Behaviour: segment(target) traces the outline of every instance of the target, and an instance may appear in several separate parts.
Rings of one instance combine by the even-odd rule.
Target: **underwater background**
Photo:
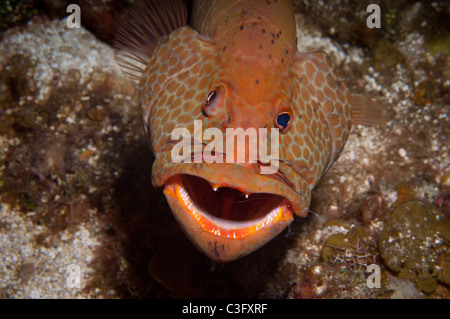
[[[354,126],[343,153],[314,190],[310,215],[305,219],[297,218],[290,228],[257,252],[228,264],[216,264],[197,251],[175,222],[161,190],[151,186],[151,167],[153,159],[143,132],[137,104],[137,87],[122,74],[115,62],[112,48],[117,20],[128,5],[128,1],[74,1],[81,7],[81,28],[68,28],[66,10],[71,1],[53,0],[2,1],[0,8],[0,298],[450,298],[450,157],[449,153],[450,111],[450,3],[446,1],[294,1],[298,32],[298,51],[305,52],[321,49],[331,55],[344,74],[352,91],[363,94],[387,106],[391,114],[386,125],[375,127]],[[367,5],[377,3],[381,10],[381,28],[367,28]],[[380,288],[371,287],[369,266],[375,264],[380,268]],[[70,281],[78,273],[81,280]]]

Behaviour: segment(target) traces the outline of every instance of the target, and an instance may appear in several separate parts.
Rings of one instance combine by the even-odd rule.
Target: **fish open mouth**
[[[296,191],[291,183],[293,181],[291,172],[282,165],[276,174],[261,174],[258,165],[243,165],[231,163],[172,163],[169,151],[154,161],[152,172],[152,182],[155,187],[164,186],[164,193],[173,214],[181,228],[196,247],[212,260],[226,262],[239,258],[255,251],[281,233],[293,220],[295,215],[305,217],[307,213],[307,205],[310,199],[310,193],[307,183],[301,178],[295,182],[300,191]]]
[[[293,221],[293,212],[289,200],[280,195],[262,192],[257,193],[224,185],[215,184],[201,177],[188,174],[177,174],[172,176],[166,181],[164,192],[175,217],[187,235],[208,257],[217,261],[228,261],[238,258],[255,250],[277,235]]]
[[[282,197],[274,194],[263,193],[247,194],[237,189],[229,187],[219,187],[211,184],[203,178],[191,175],[180,175],[181,182],[184,187],[184,193],[189,199],[197,211],[210,215],[213,219],[222,219],[226,221],[249,222],[263,218],[267,213],[272,211],[281,205],[286,200]]]

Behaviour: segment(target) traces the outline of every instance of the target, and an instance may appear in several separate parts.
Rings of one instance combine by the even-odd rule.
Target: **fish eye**
[[[286,132],[289,128],[291,123],[291,117],[288,111],[283,111],[278,114],[275,121],[276,127],[278,127],[281,133],[282,133]]]
[[[202,107],[202,112],[205,117],[208,117],[217,115],[220,110],[221,109],[224,95],[223,89],[219,86],[213,89],[208,93],[203,106]]]
[[[213,102],[217,96],[217,91],[215,90],[213,90],[209,92],[206,99],[205,104],[206,105],[207,105]]]

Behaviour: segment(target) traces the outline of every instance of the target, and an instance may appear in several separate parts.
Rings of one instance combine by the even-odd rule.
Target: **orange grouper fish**
[[[193,2],[189,25],[187,9],[182,1],[147,1],[137,4],[126,16],[119,28],[116,39],[116,59],[124,71],[139,81],[139,100],[144,127],[151,148],[156,158],[152,168],[152,180],[155,187],[164,186],[164,194],[177,221],[187,235],[200,251],[213,260],[221,262],[228,262],[255,251],[283,231],[294,220],[294,215],[305,217],[309,208],[312,190],[344,148],[353,123],[372,125],[379,124],[381,118],[379,104],[349,94],[347,86],[337,71],[331,58],[323,52],[297,53],[296,27],[292,5],[289,0],[201,0]],[[250,137],[230,151],[212,148],[205,142],[213,138],[205,133],[211,128],[223,133],[224,140],[228,129],[241,129],[247,133],[253,128],[261,138],[261,127],[271,131],[264,139],[258,139],[260,145],[274,138],[279,143],[270,165],[277,168],[270,173],[262,173],[262,169],[268,165],[259,154],[256,161],[250,161]],[[188,147],[183,161],[175,161],[172,152],[181,138]],[[230,162],[222,159],[234,158],[243,148],[245,161]],[[183,133],[174,139],[173,131],[181,127]],[[213,156],[216,161],[208,161],[206,154]]]

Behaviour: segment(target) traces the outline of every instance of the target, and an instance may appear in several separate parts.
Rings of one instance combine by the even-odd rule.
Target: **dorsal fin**
[[[182,0],[144,0],[138,2],[131,7],[128,12],[124,14],[119,23],[115,39],[115,58],[124,73],[128,75],[131,79],[139,80],[145,69],[161,37],[169,35],[173,31],[187,24],[187,10],[185,5]]]
[[[389,112],[387,108],[383,105],[367,98],[356,94],[350,94],[350,103],[352,107],[352,116],[353,124],[356,125],[375,126],[383,124],[388,120],[389,116]]]

